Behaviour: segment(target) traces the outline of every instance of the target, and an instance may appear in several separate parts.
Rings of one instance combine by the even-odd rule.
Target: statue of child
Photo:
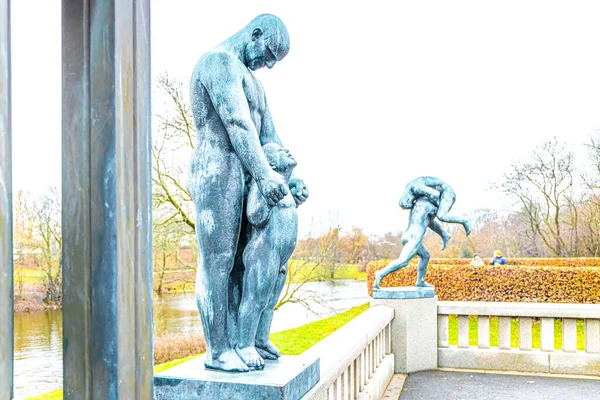
[[[269,340],[269,336],[274,310],[286,280],[288,261],[294,250],[297,238],[297,218],[296,203],[291,191],[274,206],[270,206],[260,192],[257,184],[253,179],[250,184],[247,202],[247,213],[248,221],[252,228],[251,237],[243,253],[243,263],[245,267],[242,297],[238,313],[237,337],[236,352],[250,369],[264,369],[264,359],[277,359],[281,353]],[[269,143],[263,146],[264,153],[273,170],[280,174],[288,185],[293,169],[298,164],[289,151],[274,143]]]

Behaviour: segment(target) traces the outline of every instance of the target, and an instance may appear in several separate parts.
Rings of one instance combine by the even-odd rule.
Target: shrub
[[[538,266],[524,265],[486,266],[478,267],[456,264],[429,264],[426,277],[427,282],[435,286],[439,300],[448,301],[528,302],[561,303],[600,303],[600,268],[583,266],[574,269],[575,263],[571,266]],[[416,279],[416,262],[384,278],[380,287],[414,286]],[[375,271],[382,269],[389,261],[381,260],[369,263],[367,270],[367,282],[369,293],[372,296],[372,288]]]
[[[206,345],[204,335],[200,332],[191,331],[183,333],[170,334],[154,337],[154,356],[155,364],[161,364],[170,361],[187,357],[193,355],[197,355],[206,351]]]
[[[582,267],[600,267],[600,258],[587,258],[582,257],[578,258],[507,258],[508,265],[544,266]],[[453,259],[447,258],[431,258],[429,265],[439,264],[446,265],[469,265],[472,259],[470,258],[457,258]],[[489,264],[492,258],[482,258],[485,263]]]

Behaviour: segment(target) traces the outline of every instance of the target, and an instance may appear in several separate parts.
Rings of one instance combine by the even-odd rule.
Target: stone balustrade
[[[592,304],[554,304],[520,303],[452,302],[438,302],[438,367],[468,369],[502,370],[564,374],[598,375],[600,371],[600,305]],[[449,315],[456,315],[458,320],[458,336],[457,345],[449,345]],[[477,316],[477,346],[469,346],[469,316]],[[497,346],[490,346],[490,317],[497,317]],[[518,347],[511,347],[511,319],[518,319]],[[534,348],[532,330],[535,321],[539,320],[540,344],[539,348]],[[577,349],[577,329],[583,329],[584,345],[583,351]],[[556,346],[555,327],[562,325],[562,346]],[[561,320],[562,324],[555,324],[556,320]]]
[[[319,357],[321,374],[319,383],[304,396],[302,400],[323,400],[327,399],[352,400],[356,399],[363,400],[380,399],[384,392],[394,373],[394,357],[391,353],[391,324],[394,314],[393,309],[383,306],[370,308],[335,332],[305,352],[303,355]]]

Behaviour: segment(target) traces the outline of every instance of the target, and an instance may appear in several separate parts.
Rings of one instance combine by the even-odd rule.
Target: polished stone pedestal
[[[408,299],[431,298],[435,297],[435,287],[418,287],[412,286],[410,287],[397,287],[373,289],[373,299]]]
[[[154,400],[179,399],[217,399],[240,400],[250,399],[261,400],[298,400],[305,394],[318,382],[320,375],[320,366],[319,359],[309,358],[301,356],[282,356],[278,361],[267,361],[264,370],[244,373],[228,373],[204,369],[204,356],[194,359],[155,375],[154,380],[155,391]]]

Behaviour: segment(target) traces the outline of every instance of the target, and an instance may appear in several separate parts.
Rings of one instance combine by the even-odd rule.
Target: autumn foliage
[[[513,259],[513,263],[519,260],[520,265],[490,266],[475,267],[468,264],[471,260],[432,259],[429,265],[426,278],[427,282],[435,286],[438,299],[444,301],[531,302],[558,303],[600,303],[600,259],[588,258],[522,259]],[[416,279],[416,262],[414,261],[407,267],[389,275],[383,279],[381,287],[414,286]],[[382,269],[389,261],[381,260],[369,263],[367,269],[367,284],[371,296],[374,275],[375,271]]]
[[[506,259],[509,265],[536,266],[547,266],[570,267],[600,267],[600,257],[596,258],[591,257],[567,258],[511,258]],[[432,258],[430,261],[430,265],[469,265],[472,259],[468,258]],[[491,259],[481,258],[486,264],[490,263]]]

